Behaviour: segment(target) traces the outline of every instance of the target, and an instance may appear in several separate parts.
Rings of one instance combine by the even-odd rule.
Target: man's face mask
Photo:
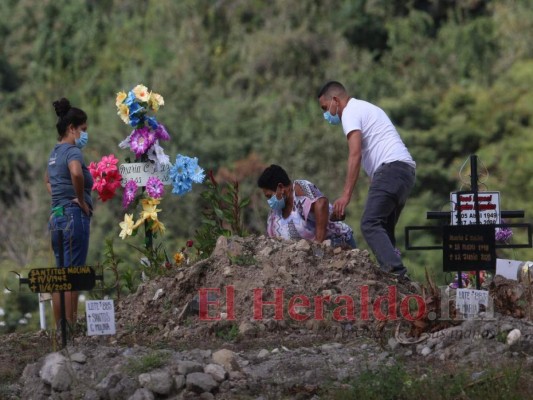
[[[323,115],[324,115],[324,118],[329,124],[333,125],[337,125],[341,123],[341,120],[338,114],[338,106],[337,104],[336,110],[336,114],[334,115],[330,114],[331,104],[333,100],[333,98],[330,102],[330,105],[328,109]]]

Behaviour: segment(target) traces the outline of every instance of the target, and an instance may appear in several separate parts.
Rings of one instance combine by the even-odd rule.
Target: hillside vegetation
[[[164,147],[173,160],[178,153],[197,157],[204,169],[236,171],[242,195],[252,197],[243,219],[249,232],[263,234],[267,205],[255,186],[258,164],[282,164],[292,177],[312,180],[332,201],[341,193],[347,156],[346,141],[340,129],[328,126],[316,101],[317,90],[327,79],[341,80],[355,97],[376,103],[388,112],[418,164],[416,187],[398,226],[398,243],[413,277],[422,279],[425,266],[443,283],[441,252],[405,251],[403,226],[436,224],[426,220],[426,210],[449,210],[449,192],[469,187],[462,165],[475,153],[490,176],[481,187],[501,192],[501,209],[524,209],[527,223],[532,219],[533,140],[533,91],[533,3],[527,0],[462,1],[336,0],[265,1],[257,0],[98,0],[3,0],[0,5],[0,142],[0,199],[2,210],[0,234],[0,277],[9,270],[53,264],[46,228],[49,200],[42,180],[49,151],[57,139],[52,101],[64,95],[88,113],[90,142],[85,153],[87,163],[113,152],[122,162],[129,155],[117,145],[130,132],[115,113],[115,93],[142,83],[165,96],[165,106],[159,111],[158,120],[166,125],[173,139]],[[194,236],[200,221],[199,188],[185,198],[165,197],[161,217],[167,227],[164,243],[170,253]],[[117,237],[123,212],[118,198],[105,204],[97,203],[93,221],[89,259],[92,264],[102,261],[105,238],[114,238],[115,252],[135,266],[139,256]],[[366,195],[366,179],[361,180],[348,211],[348,222],[356,229],[358,242],[365,249],[358,225]],[[530,250],[500,251],[501,258],[531,259]],[[525,242],[517,231],[514,240]]]

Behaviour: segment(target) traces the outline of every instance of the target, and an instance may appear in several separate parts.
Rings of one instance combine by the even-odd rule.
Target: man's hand
[[[343,220],[345,216],[345,210],[350,201],[350,197],[345,195],[335,201],[333,205],[333,218],[336,220]]]

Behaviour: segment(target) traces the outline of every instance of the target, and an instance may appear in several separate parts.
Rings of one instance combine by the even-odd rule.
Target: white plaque
[[[459,288],[456,291],[456,310],[466,318],[473,318],[478,315],[481,310],[480,305],[483,305],[485,310],[487,310],[489,305],[489,296],[488,291],[484,290],[467,289]]]
[[[88,336],[97,335],[114,335],[116,332],[115,324],[114,305],[113,300],[88,300],[86,303],[87,331]]]
[[[496,259],[496,275],[500,275],[507,279],[518,280],[518,273],[520,268],[525,264],[523,261],[503,259]]]
[[[124,187],[129,180],[134,180],[139,187],[144,187],[150,177],[154,176],[160,179],[164,185],[171,185],[172,181],[170,177],[170,172],[171,164],[163,164],[157,167],[155,163],[147,162],[143,163],[133,163],[121,164],[119,167],[119,171],[122,176],[121,185]]]
[[[476,210],[474,198],[474,193],[461,193],[459,197],[460,203],[460,209],[459,211],[458,193],[452,191],[450,198],[452,205],[452,225],[458,225],[459,214],[461,217],[461,223],[464,225],[471,225],[476,224]],[[478,202],[479,218],[480,224],[500,224],[500,203],[499,192],[478,192]]]

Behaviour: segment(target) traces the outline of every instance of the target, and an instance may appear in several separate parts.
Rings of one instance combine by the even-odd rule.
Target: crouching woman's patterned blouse
[[[313,183],[305,180],[295,180],[293,184],[293,192],[294,204],[290,215],[286,218],[283,217],[282,210],[271,210],[268,217],[267,224],[267,232],[270,237],[275,237],[294,240],[302,239],[313,240],[316,234],[316,222],[314,212],[311,211],[311,205],[320,198],[325,197]],[[339,221],[334,222],[328,220],[326,231],[326,239],[331,240],[332,246],[350,247],[355,248],[355,241],[353,235],[353,231],[346,223]],[[299,186],[304,194],[303,196],[297,196],[294,189],[295,185]],[[329,212],[331,216],[333,207],[329,203]]]

